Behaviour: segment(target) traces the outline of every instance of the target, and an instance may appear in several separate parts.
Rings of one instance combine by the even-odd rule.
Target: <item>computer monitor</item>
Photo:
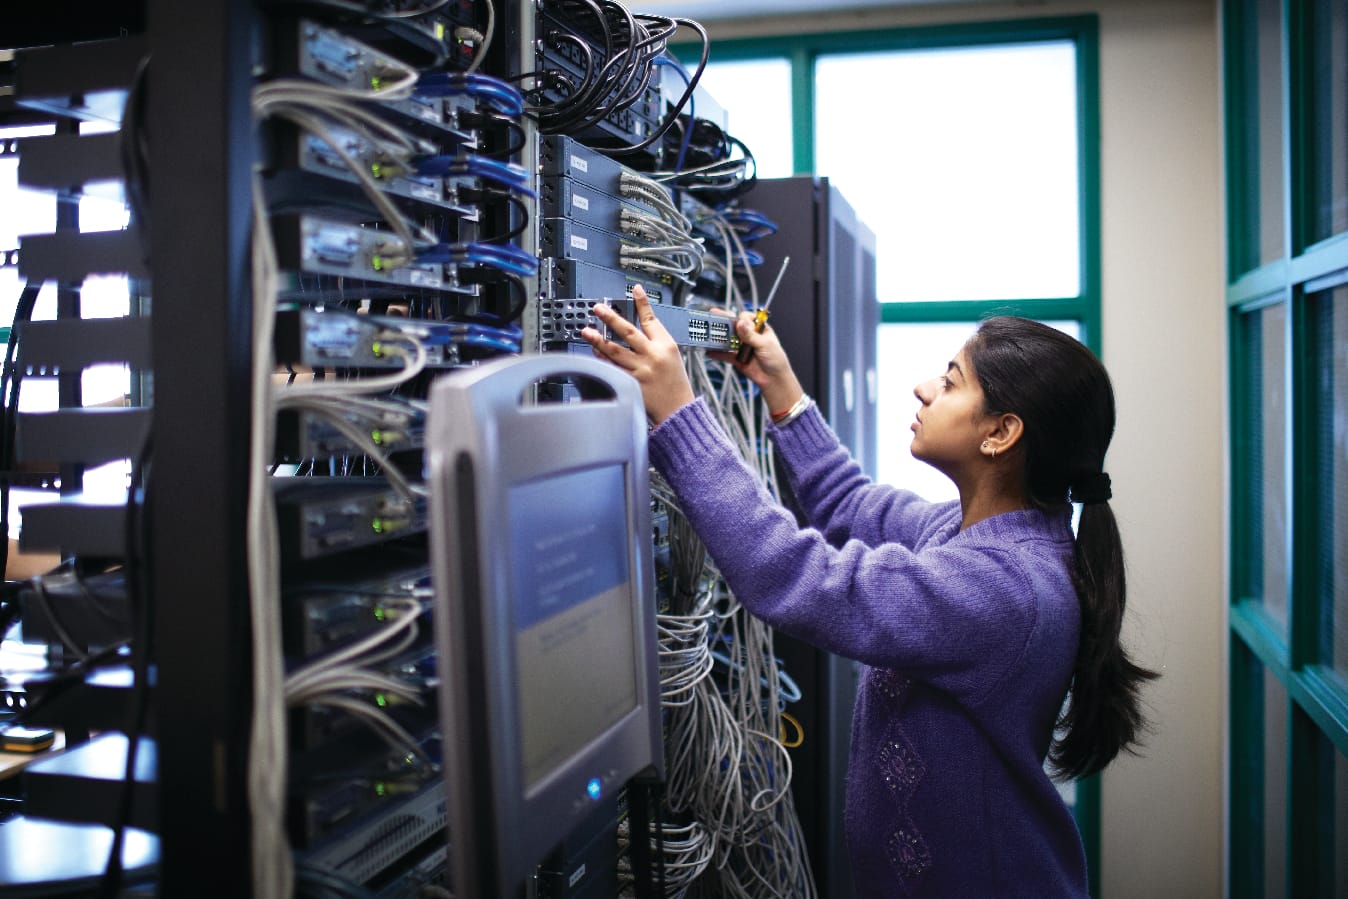
[[[658,773],[662,763],[657,649],[645,418],[636,382],[608,364],[582,357],[545,354],[499,360],[442,377],[431,390],[427,440],[431,509],[430,533],[449,825],[450,882],[456,897],[516,896],[536,865],[596,806],[641,772]],[[571,403],[533,403],[534,385],[570,378],[590,382],[583,396],[607,395]]]

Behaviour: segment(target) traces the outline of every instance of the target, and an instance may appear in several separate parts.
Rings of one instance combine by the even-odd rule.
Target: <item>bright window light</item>
[[[788,177],[793,174],[790,70],[787,59],[767,59],[735,62],[709,63],[699,83],[722,109],[727,111],[729,133],[743,142],[754,156],[759,178]]]
[[[1075,46],[1070,40],[822,57],[816,67],[816,171],[836,184],[877,236],[880,302],[1076,297],[1081,290],[1076,71]]]

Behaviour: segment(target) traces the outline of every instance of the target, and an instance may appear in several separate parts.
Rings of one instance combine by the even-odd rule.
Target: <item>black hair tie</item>
[[[1111,482],[1109,476],[1103,471],[1084,479],[1069,488],[1071,501],[1084,504],[1092,504],[1108,502],[1112,497]]]

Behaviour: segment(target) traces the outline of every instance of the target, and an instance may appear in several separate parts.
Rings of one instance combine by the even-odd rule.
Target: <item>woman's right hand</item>
[[[753,354],[747,362],[739,362],[734,352],[708,352],[711,357],[731,363],[759,387],[770,412],[786,412],[798,401],[804,392],[777,335],[769,324],[760,333],[755,330],[752,312],[741,312],[734,324],[742,346],[753,348]]]

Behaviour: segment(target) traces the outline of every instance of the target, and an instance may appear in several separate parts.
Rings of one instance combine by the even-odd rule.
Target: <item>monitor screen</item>
[[[545,354],[491,362],[442,377],[432,389],[427,436],[431,555],[450,864],[455,895],[517,897],[540,861],[558,844],[638,777],[659,778],[662,759],[658,655],[646,424],[638,386],[627,374],[593,359]],[[532,402],[531,385],[560,377],[585,377],[591,382],[580,402]]]
[[[629,570],[629,547],[624,470],[622,465],[608,465],[515,484],[508,489],[512,605],[523,777],[530,792],[549,774],[638,706],[636,660],[632,641],[634,612]]]

